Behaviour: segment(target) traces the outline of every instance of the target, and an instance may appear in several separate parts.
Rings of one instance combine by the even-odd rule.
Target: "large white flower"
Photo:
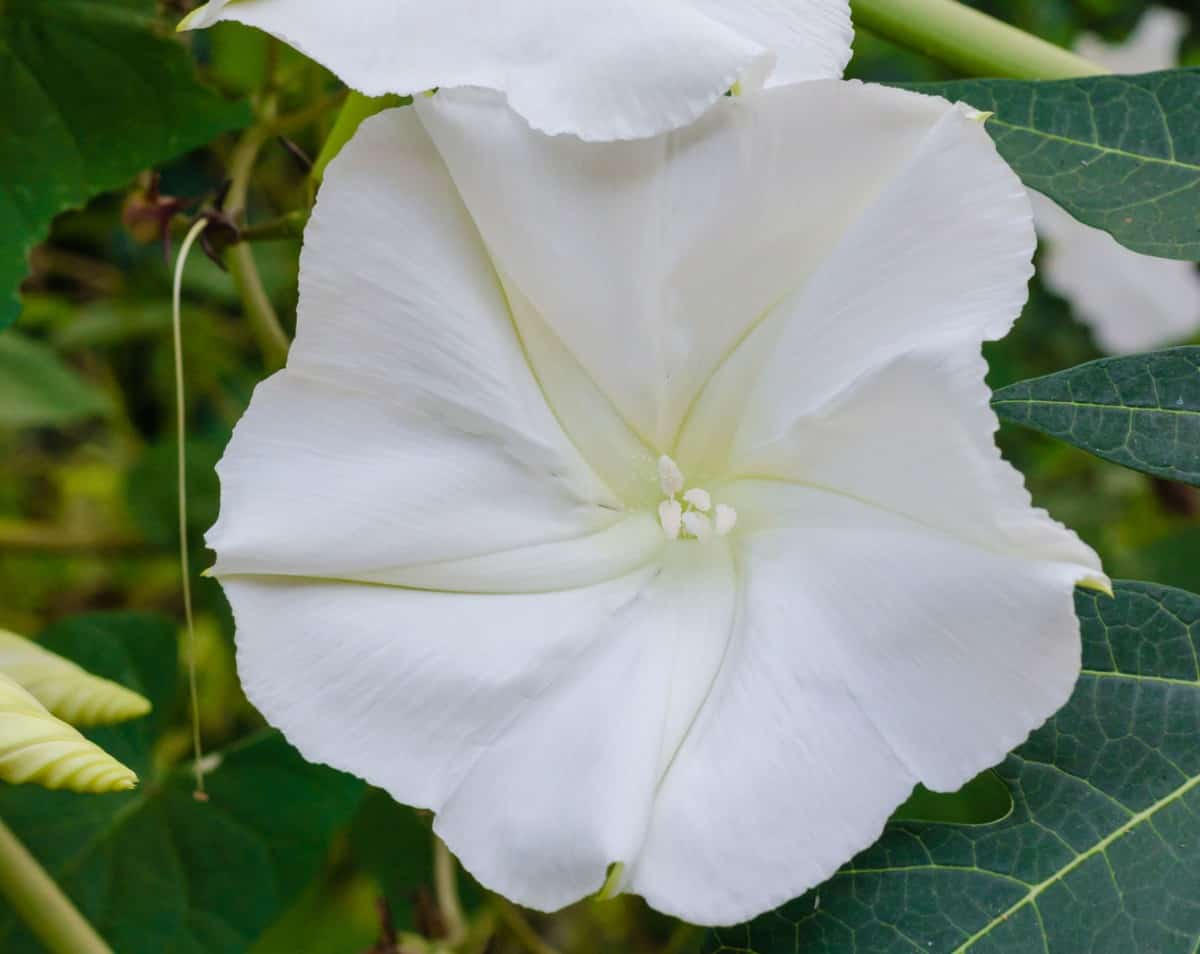
[[[1200,272],[1193,263],[1152,257],[1124,248],[1109,233],[1080,223],[1044,195],[1032,193],[1038,231],[1047,241],[1040,271],[1047,285],[1071,303],[1079,317],[1091,328],[1099,346],[1110,354],[1141,351],[1180,341],[1200,330]],[[1078,52],[1117,73],[1141,73],[1171,68],[1176,64],[1180,43],[1187,30],[1187,17],[1176,11],[1151,7],[1124,45],[1114,46],[1088,34],[1077,45]]]
[[[512,107],[538,129],[550,133],[572,133],[590,141],[647,137],[690,123],[736,83],[747,89],[817,78],[839,77],[849,58],[852,35],[848,0],[437,0],[212,0],[185,19],[180,28],[206,27],[221,20],[234,20],[271,32],[327,67],[352,87],[368,95],[411,94],[437,87],[478,86],[505,92]]]
[[[620,886],[693,923],[733,923],[801,893],[871,841],[916,781],[950,790],[1000,758],[1068,698],[1081,650],[1071,588],[1082,579],[1104,584],[1094,552],[1038,509],[995,447],[980,341],[1005,334],[1024,301],[1034,239],[1026,194],[965,108],[902,91],[825,80],[724,100],[692,127],[649,141],[595,145],[535,134],[492,93],[443,94],[369,120],[327,174],[302,253],[299,331],[287,369],[260,385],[221,465],[222,514],[208,538],[237,619],[239,670],[252,701],[309,757],[362,775],[404,802],[437,811],[435,828],[481,882],[530,907],[553,910],[600,888],[611,863],[624,865]]]

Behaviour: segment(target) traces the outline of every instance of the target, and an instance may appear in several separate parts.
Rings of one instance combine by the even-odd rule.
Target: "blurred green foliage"
[[[0,627],[62,641],[103,672],[102,655],[61,635],[74,614],[107,610],[154,612],[154,633],[154,680],[169,680],[150,726],[106,731],[151,734],[137,753],[117,738],[112,750],[170,788],[190,750],[186,709],[174,702],[183,684],[177,625],[182,616],[177,548],[169,271],[152,215],[166,198],[188,214],[212,204],[226,179],[241,134],[233,131],[165,166],[56,219],[49,239],[35,250],[16,331],[0,336]],[[252,948],[255,954],[361,954],[380,936],[376,898],[385,897],[399,930],[432,932],[432,838],[427,819],[373,791],[320,848],[319,876],[277,894],[293,905]],[[1200,498],[1195,490],[1122,469],[1043,436],[1006,425],[999,435],[1005,455],[1024,471],[1035,499],[1099,550],[1113,577],[1153,580],[1200,592]],[[259,120],[275,123],[252,167],[246,221],[260,224],[311,206],[314,191],[301,156],[316,157],[337,117],[340,89],[330,75],[298,54],[250,29],[225,24],[169,42],[188,47],[209,88],[252,105]],[[185,273],[183,314],[187,392],[190,520],[194,567],[208,565],[201,535],[215,517],[220,492],[212,468],[269,362],[250,327],[231,277],[214,262],[194,253]],[[196,581],[201,730],[208,749],[244,745],[263,725],[237,688],[232,616],[215,582]],[[529,915],[538,930],[562,952],[682,952],[696,949],[701,934],[677,927],[633,898],[604,903],[584,902],[551,919]],[[1035,281],[1024,316],[1010,337],[987,348],[994,388],[1101,357],[1067,305]],[[1058,43],[1069,44],[1084,29],[1118,40],[1139,20],[1146,0],[988,0],[974,4]],[[850,75],[900,83],[951,79],[946,69],[860,33]],[[298,240],[255,242],[254,259],[285,330],[294,326]],[[906,806],[907,818],[978,819],[1006,812],[986,776],[960,799],[920,794]],[[301,787],[277,780],[227,796],[264,812],[280,800],[310,798]],[[463,899],[504,923],[484,893],[463,878]],[[178,17],[183,4],[160,5],[157,22],[163,34]],[[491,954],[516,951],[511,932],[500,927]],[[1193,29],[1182,55],[1200,64],[1200,29]],[[245,947],[227,939],[216,946],[188,948],[229,954]],[[161,218],[178,241],[184,216]],[[249,924],[279,913],[264,901]],[[1175,2],[1200,27],[1194,1]],[[16,793],[0,790],[6,806]]]

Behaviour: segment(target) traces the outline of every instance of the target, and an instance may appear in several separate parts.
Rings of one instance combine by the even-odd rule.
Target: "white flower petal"
[[[668,450],[697,391],[723,356],[765,311],[805,281],[884,187],[906,168],[938,119],[952,109],[944,101],[890,89],[838,82],[811,82],[723,100],[693,126],[650,141],[593,145],[535,134],[491,95],[476,90],[441,94],[416,105],[505,278],[560,339],[646,443]],[[964,158],[978,159],[978,147]]]
[[[550,133],[573,133],[589,141],[647,137],[691,122],[742,78],[752,87],[769,77],[776,82],[840,76],[850,52],[851,33],[847,0],[560,0],[512,0],[500,5],[469,0],[348,0],[335,4],[305,0],[214,0],[185,19],[182,28],[200,27],[231,19],[266,30],[328,67],[349,85],[369,95],[414,94],[431,88],[484,87],[504,92],[513,109],[537,129]]]
[[[1149,7],[1142,16],[1137,26],[1124,42],[1112,45],[1094,34],[1084,34],[1074,47],[1082,55],[1117,74],[1135,74],[1170,69],[1178,64],[1181,43],[1189,30],[1188,18],[1182,12],[1161,7]]]
[[[737,923],[788,900],[829,877],[848,858],[874,841],[890,813],[918,780],[937,790],[953,790],[1002,757],[1067,700],[1079,670],[1080,641],[1071,592],[1082,568],[991,553],[824,491],[770,483],[737,487],[737,508],[771,507],[777,529],[742,535],[740,617],[717,682],[659,791],[643,855],[632,872],[630,887],[658,909],[702,925]]]
[[[912,347],[938,344],[956,336],[968,349],[1007,333],[1025,301],[1034,242],[1029,201],[1020,182],[1000,157],[983,127],[943,100],[901,93],[904,112],[890,121],[906,130],[905,150],[891,163],[889,180],[858,198],[839,240],[793,295],[777,302],[708,384],[680,440],[676,455],[685,472],[724,469],[729,461],[742,468],[754,447],[780,440],[802,417],[817,412],[858,379]],[[888,150],[887,136],[868,131],[840,141],[839,149]],[[818,177],[811,188],[821,189],[826,181]]]
[[[368,121],[327,172],[302,255],[298,334],[287,369],[260,386],[221,463],[222,510],[207,542],[218,552],[217,573],[281,573],[472,589],[561,587],[601,579],[637,566],[662,542],[652,520],[607,533],[621,517],[621,503],[564,435],[531,371],[486,252],[430,142],[411,110],[394,110]],[[583,396],[579,417],[596,421],[607,406]],[[628,480],[636,471],[625,458],[615,474]],[[601,539],[604,545],[580,548],[579,538]],[[497,564],[480,564],[479,557],[498,553]]]
[[[1195,263],[1142,255],[1119,244],[1110,234],[1079,222],[1043,195],[1030,191],[1039,233],[1047,242],[1041,256],[1039,271],[1046,286],[1070,302],[1078,318],[1088,325],[1101,349],[1110,354],[1135,353],[1181,342],[1200,330],[1200,272]]]
[[[824,488],[859,499],[884,513],[895,513],[983,547],[1035,559],[1073,563],[1087,568],[1098,582],[1103,580],[1097,555],[1073,533],[1033,506],[1021,473],[1004,461],[993,440],[998,422],[989,404],[990,392],[984,383],[987,366],[978,352],[978,338],[968,338],[900,355],[883,367],[851,383],[840,396],[816,413],[798,418],[789,432],[775,443],[760,446],[742,462],[746,476],[772,476],[799,484]],[[730,499],[745,521],[748,509]]]
[[[556,589],[609,578],[647,562],[664,542],[650,514],[627,518],[571,476],[568,458],[515,435],[476,433],[454,427],[442,415],[404,407],[286,370],[260,385],[218,468],[222,486],[222,513],[206,539],[218,555],[214,573],[313,576],[482,592]]]
[[[850,58],[853,35],[849,4],[838,0],[690,0],[693,4],[711,18],[773,53],[773,63],[761,63],[742,77],[741,87],[786,85],[805,80],[839,78]]]
[[[435,828],[473,874],[489,887],[523,904],[545,910],[560,907],[599,889],[609,863],[633,861],[642,842],[656,786],[712,684],[729,636],[734,610],[734,574],[728,548],[678,547],[666,565],[586,588],[538,595],[462,595],[328,582],[236,577],[223,581],[238,623],[238,668],[249,697],[308,757],[363,776],[401,801],[438,811]]]

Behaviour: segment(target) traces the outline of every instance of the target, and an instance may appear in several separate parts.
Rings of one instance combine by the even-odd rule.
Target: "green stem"
[[[439,911],[446,933],[445,942],[451,946],[461,944],[467,933],[465,919],[458,894],[457,867],[456,861],[444,842],[434,835],[434,874],[435,892]]]
[[[277,370],[285,364],[289,342],[262,283],[250,245],[243,242],[232,246],[226,253],[225,261],[241,298],[249,322],[269,370]],[[273,134],[269,120],[249,128],[235,146],[230,162],[231,183],[224,211],[237,222],[244,214],[251,175],[259,152]]]
[[[239,230],[239,240],[245,242],[252,242],[302,238],[305,225],[309,217],[307,211],[297,210],[270,221],[251,226],[245,226]]]
[[[924,54],[967,75],[1023,79],[1059,79],[1102,74],[1108,71],[1084,58],[953,0],[852,0],[851,6],[855,24],[897,44]]]
[[[83,917],[45,870],[4,823],[0,820],[0,891],[20,918],[50,954],[113,954],[112,950]]]

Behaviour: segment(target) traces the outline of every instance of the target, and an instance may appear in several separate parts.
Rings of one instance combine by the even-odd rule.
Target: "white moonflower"
[[[1101,349],[1114,354],[1142,351],[1178,342],[1200,331],[1200,272],[1193,263],[1152,257],[1124,248],[1109,233],[1080,223],[1045,196],[1032,194],[1038,230],[1047,242],[1040,270],[1046,285],[1069,301],[1092,331]],[[1141,73],[1171,68],[1176,64],[1180,42],[1187,31],[1187,18],[1179,12],[1151,7],[1124,45],[1112,46],[1089,34],[1077,44],[1078,52],[1117,73]]]
[[[556,909],[599,889],[612,865],[618,888],[643,895],[656,908],[702,924],[737,922],[803,892],[871,842],[916,782],[949,791],[1000,759],[1068,698],[1081,663],[1073,585],[1105,585],[1095,553],[1038,509],[995,447],[980,342],[1005,334],[1024,302],[1034,240],[1027,197],[977,121],[943,100],[854,83],[821,80],[724,100],[694,125],[653,140],[597,145],[534,133],[491,92],[446,93],[370,119],[328,171],[303,247],[298,335],[286,369],[260,385],[220,467],[223,511],[208,539],[237,620],[239,670],[251,700],[306,756],[364,776],[403,802],[436,811],[435,829],[482,883],[534,909]]]
[[[848,0],[507,0],[503,2],[468,0],[211,0],[184,19],[180,29],[205,27],[222,20],[238,21],[270,32],[327,67],[352,87],[368,95],[413,94],[436,87],[480,86],[505,93],[512,107],[537,129],[553,134],[572,133],[589,140],[640,139],[688,124],[736,84],[748,89],[818,78],[839,77],[850,56],[852,33]]]

